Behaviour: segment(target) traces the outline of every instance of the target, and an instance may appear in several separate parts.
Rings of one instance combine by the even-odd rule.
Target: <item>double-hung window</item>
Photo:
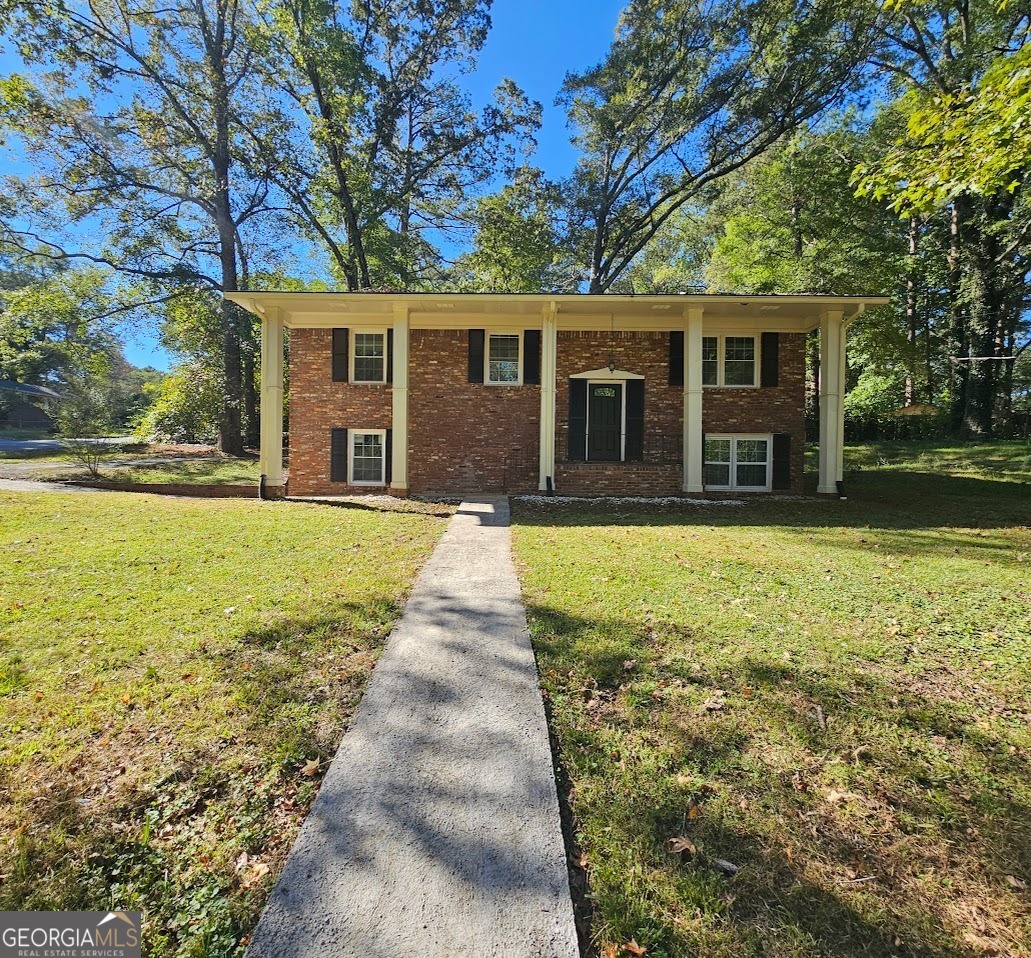
[[[756,337],[748,334],[748,336],[705,336],[702,341],[702,383],[707,386],[749,387],[757,384],[758,351]]]
[[[491,384],[520,384],[522,375],[521,362],[522,336],[516,333],[490,333],[487,337],[487,372],[486,383]]]
[[[772,436],[733,436],[715,435],[706,436],[704,446],[704,482],[707,489],[721,490],[768,491],[771,487],[771,466]]]
[[[352,430],[350,434],[349,453],[349,484],[356,486],[368,485],[380,486],[385,484],[386,430]]]
[[[386,333],[381,331],[374,332],[356,331],[353,334],[352,355],[353,359],[352,383],[380,384],[386,382]]]

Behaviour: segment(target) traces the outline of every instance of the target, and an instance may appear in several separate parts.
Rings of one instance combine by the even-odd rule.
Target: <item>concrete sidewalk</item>
[[[392,634],[247,951],[249,958],[313,958],[332,955],[371,958],[575,958],[578,952],[545,716],[511,552],[507,499],[482,497],[464,502],[419,577],[402,618]]]

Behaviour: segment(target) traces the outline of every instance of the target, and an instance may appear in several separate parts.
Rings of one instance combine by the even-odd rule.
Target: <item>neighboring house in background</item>
[[[46,403],[60,400],[60,394],[49,388],[20,383],[12,380],[0,379],[0,392],[6,400],[0,408],[0,424],[11,428],[26,429],[55,429],[54,421],[47,411],[39,403]]]
[[[290,331],[289,495],[331,495],[364,492],[425,493],[553,491],[565,495],[681,495],[802,491],[805,426],[805,339],[809,330],[821,330],[821,428],[819,493],[834,494],[841,475],[845,327],[868,307],[885,304],[886,297],[671,295],[606,295],[246,292],[228,296],[263,319],[261,469],[268,491],[283,492],[282,423],[284,328]]]

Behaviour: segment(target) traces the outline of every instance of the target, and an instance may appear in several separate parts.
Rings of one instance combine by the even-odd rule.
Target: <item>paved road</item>
[[[22,440],[0,437],[0,453],[64,452],[67,448],[64,439],[54,438],[27,440]],[[121,444],[139,442],[133,437],[110,437],[86,440],[83,441],[101,444]]]
[[[464,501],[418,579],[401,621],[396,626],[249,946],[248,958],[573,958],[578,952],[545,715],[511,551],[507,498],[482,498]]]

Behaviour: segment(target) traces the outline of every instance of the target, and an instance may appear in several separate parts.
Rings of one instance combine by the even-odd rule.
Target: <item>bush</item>
[[[187,361],[174,368],[162,381],[159,395],[141,419],[136,431],[139,438],[153,442],[188,443],[212,443],[217,439],[219,412],[223,392],[218,378],[211,370],[196,362]]]

